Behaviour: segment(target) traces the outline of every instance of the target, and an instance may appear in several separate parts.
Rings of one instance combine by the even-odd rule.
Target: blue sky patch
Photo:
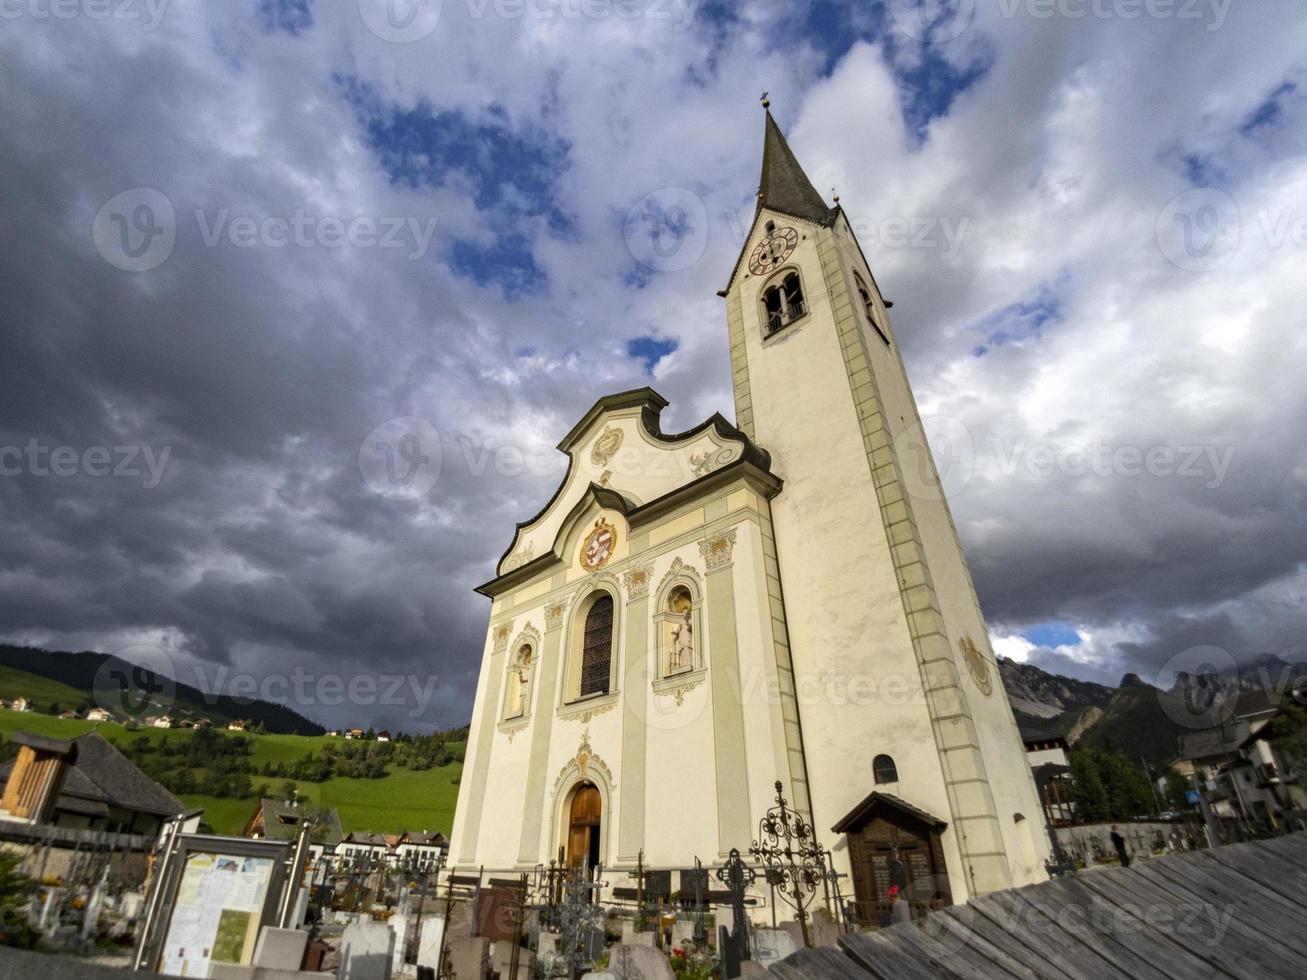
[[[492,105],[475,119],[461,111],[440,109],[423,100],[410,109],[384,103],[366,82],[343,76],[336,79],[363,125],[369,145],[392,183],[415,189],[444,187],[454,175],[471,187],[473,200],[495,241],[488,244],[455,238],[450,257],[452,271],[483,286],[498,284],[509,299],[546,286],[547,276],[534,260],[531,238],[523,229],[543,225],[549,234],[561,237],[575,232],[573,223],[556,202],[558,175],[566,169],[571,145],[537,126],[515,126],[501,106]]]
[[[1062,646],[1079,645],[1082,641],[1077,631],[1066,623],[1055,621],[1051,621],[1036,625],[1023,631],[1021,635],[1038,646],[1052,648]]]
[[[973,350],[973,356],[982,357],[992,348],[1042,335],[1045,325],[1060,319],[1060,302],[1050,285],[1044,285],[1034,299],[1013,304],[982,320],[974,328],[984,334],[984,341]]]
[[[510,300],[535,291],[545,285],[547,278],[545,273],[535,262],[530,244],[519,234],[508,233],[497,237],[494,242],[488,245],[464,239],[454,239],[450,251],[450,266],[454,273],[483,287],[498,286]]]
[[[651,336],[641,336],[627,342],[627,354],[631,359],[643,361],[645,374],[652,375],[657,364],[662,358],[675,351],[678,347],[677,341],[673,339],[658,338]]]
[[[1255,109],[1241,126],[1239,132],[1246,137],[1253,135],[1255,131],[1264,127],[1274,126],[1282,117],[1282,102],[1297,91],[1296,83],[1286,81],[1278,87]]]
[[[311,27],[314,22],[312,7],[312,0],[260,0],[259,7],[265,29],[270,32],[279,30],[297,36]]]

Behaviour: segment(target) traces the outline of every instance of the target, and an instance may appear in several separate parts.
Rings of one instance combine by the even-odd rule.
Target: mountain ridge
[[[58,682],[85,693],[86,700],[120,714],[137,715],[149,710],[157,714],[171,713],[207,718],[216,724],[239,720],[259,725],[272,734],[322,735],[326,728],[288,707],[264,700],[212,694],[111,654],[88,651],[75,652],[57,651],[0,643],[0,665]]]

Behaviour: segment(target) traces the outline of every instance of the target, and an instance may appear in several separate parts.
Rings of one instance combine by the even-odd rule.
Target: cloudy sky
[[[412,730],[467,721],[488,606],[471,588],[488,578],[514,527],[547,500],[565,465],[553,446],[599,394],[650,383],[671,400],[669,429],[731,408],[721,288],[738,252],[758,182],[762,89],[818,189],[837,188],[885,292],[998,651],[1078,676],[1114,682],[1128,669],[1152,676],[1186,649],[1215,645],[1237,658],[1305,655],[1307,417],[1307,18],[1301,0],[998,0],[992,3],[698,3],[693,0],[170,0],[6,0],[0,7],[0,517],[0,639],[59,649],[126,651],[199,686],[300,674],[302,691],[265,690],[327,725],[364,721]],[[400,694],[332,704],[315,686],[324,676],[409,678]]]

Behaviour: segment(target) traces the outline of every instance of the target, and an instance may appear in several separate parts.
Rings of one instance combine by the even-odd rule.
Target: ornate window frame
[[[504,664],[505,680],[499,708],[499,728],[512,734],[529,723],[533,710],[533,704],[537,696],[536,687],[537,670],[542,645],[540,634],[533,626],[527,625],[521,632],[509,648],[512,652]],[[515,673],[520,675],[524,667],[527,674],[525,682],[526,692],[520,704],[520,711],[510,715],[510,696]],[[525,665],[521,663],[524,653],[528,661]]]
[[[686,692],[702,682],[707,672],[707,634],[704,625],[704,596],[701,576],[698,570],[677,557],[661,580],[656,596],[652,618],[653,632],[653,690],[655,695],[676,697],[678,704]],[[671,596],[679,589],[684,589],[689,595],[691,603],[691,626],[694,638],[692,663],[673,672],[671,668],[671,642],[672,632],[682,619],[670,609]]]
[[[560,717],[605,709],[620,697],[619,678],[625,612],[619,580],[610,573],[593,577],[583,582],[568,614],[564,644],[565,655],[557,695]],[[580,681],[586,616],[599,594],[607,594],[613,601],[613,635],[610,649],[608,690],[604,693],[580,696]]]

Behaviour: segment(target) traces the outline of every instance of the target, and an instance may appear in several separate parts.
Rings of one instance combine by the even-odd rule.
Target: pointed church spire
[[[766,114],[763,159],[758,198],[758,208],[767,207],[798,217],[825,224],[832,220],[836,209],[829,207],[807,177],[770,112],[769,103],[764,92],[763,103]]]

